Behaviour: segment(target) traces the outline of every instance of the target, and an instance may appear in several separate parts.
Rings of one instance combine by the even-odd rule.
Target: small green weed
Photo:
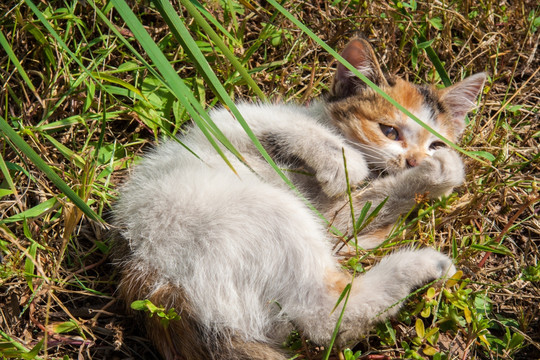
[[[180,320],[180,317],[174,308],[167,310],[163,307],[155,306],[150,300],[147,299],[143,300],[137,300],[131,303],[130,307],[134,310],[147,312],[149,315],[151,317],[155,315],[160,318],[160,322],[164,327],[168,327],[168,326],[171,321]]]

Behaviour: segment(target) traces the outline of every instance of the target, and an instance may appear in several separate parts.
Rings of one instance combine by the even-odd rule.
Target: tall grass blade
[[[266,96],[251,77],[246,69],[242,65],[221,39],[219,36],[205,20],[203,16],[201,16],[200,9],[193,5],[190,0],[180,0],[180,1],[197,23],[208,35],[216,46],[221,50],[228,60],[248,85],[261,100],[266,100]]]
[[[424,49],[428,57],[433,64],[443,83],[447,87],[452,85],[451,81],[438,56],[431,46],[428,46]],[[420,34],[419,39],[420,42],[427,42],[426,38]]]
[[[233,44],[239,46],[241,45],[240,41],[227,31],[217,19],[210,13],[206,10],[202,4],[195,0],[191,0],[190,3],[194,7],[209,21],[221,32],[230,40],[231,40]],[[182,0],[181,2],[185,7],[186,5]],[[188,8],[188,10],[191,15],[191,12]],[[197,20],[198,24],[200,22]]]
[[[213,135],[233,154],[243,161],[242,157],[238,152],[215,125],[200,104],[168,61],[155,42],[151,38],[130,8],[124,0],[113,0],[113,4],[132,32],[153,62],[161,74],[164,84],[169,84],[167,86],[186,109],[194,121],[218,153],[233,171],[235,171],[231,163],[214,139]]]
[[[30,90],[37,96],[36,90],[34,86],[20,62],[13,51],[8,41],[4,35],[2,31],[0,31],[0,44],[4,49],[9,58],[16,68],[22,78]]]
[[[40,156],[12,129],[2,116],[0,116],[0,130],[3,136],[10,140],[10,142],[32,161],[32,163],[50,179],[60,191],[64,193],[81,211],[90,218],[99,222],[103,222],[100,216],[93,211],[66,183],[62,180],[46,162],[42,160]]]
[[[208,63],[203,53],[202,53],[172,6],[167,0],[153,0],[154,3],[168,24],[171,30],[177,39],[182,45],[187,53],[189,53],[199,70],[214,90],[219,99],[226,105],[238,121],[259,151],[266,160],[290,187],[294,188],[294,186],[290,181],[277,166],[261,144],[237,108],[235,104],[231,99]]]

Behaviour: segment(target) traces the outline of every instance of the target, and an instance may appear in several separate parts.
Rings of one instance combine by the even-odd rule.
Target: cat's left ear
[[[466,78],[460,82],[453,85],[442,90],[441,99],[450,113],[455,127],[458,133],[461,133],[465,127],[465,115],[475,107],[477,98],[484,86],[486,75],[485,73],[479,73]]]
[[[388,85],[387,81],[381,69],[376,56],[369,42],[361,38],[354,38],[347,44],[340,55],[361,73],[378,86]],[[335,100],[343,99],[356,94],[364,89],[367,85],[342,64],[338,62],[337,71],[334,80],[331,93],[331,98]]]

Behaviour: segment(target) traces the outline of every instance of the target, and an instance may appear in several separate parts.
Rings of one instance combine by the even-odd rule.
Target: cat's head
[[[438,148],[446,146],[446,144],[408,117],[369,87],[342,64],[338,64],[337,72],[330,92],[326,98],[326,107],[333,122],[349,140],[355,144],[365,155],[371,169],[391,173],[397,173],[404,169],[417,166]],[[364,75],[400,104],[421,120],[446,138],[454,142],[458,140],[465,126],[465,116],[474,106],[485,80],[485,74],[481,73],[473,75],[452,86],[442,89],[424,85],[419,86],[383,73],[380,67],[372,48],[366,40],[355,38],[344,49],[341,55]]]

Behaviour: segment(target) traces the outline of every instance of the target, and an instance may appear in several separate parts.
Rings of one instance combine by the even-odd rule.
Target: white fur
[[[225,109],[212,112],[213,120],[244,157],[254,173],[227,151],[227,156],[238,173],[234,174],[196,127],[179,140],[198,155],[200,160],[175,141],[169,140],[147,155],[121,190],[121,196],[115,208],[115,219],[131,249],[130,258],[142,272],[156,270],[155,290],[169,283],[182,288],[204,327],[218,331],[230,330],[247,341],[268,341],[278,328],[292,322],[316,342],[328,343],[339,311],[331,313],[339,294],[330,292],[324,276],[340,271],[323,222],[291,191],[260,156],[242,129]],[[286,152],[301,159],[315,174],[296,184],[309,196],[309,181],[319,183],[328,199],[340,199],[326,202],[315,196],[316,204],[330,218],[336,207],[344,205],[341,195],[346,188],[342,154],[344,148],[351,183],[361,183],[370,173],[361,152],[346,143],[336,130],[322,124],[308,114],[314,110],[296,106],[243,104],[239,109],[257,136],[262,139],[270,133]],[[341,343],[354,340],[372,323],[396,313],[398,307],[390,308],[417,286],[455,271],[450,259],[431,249],[402,251],[391,255],[354,283],[351,297],[342,326]],[[388,196],[394,203],[383,217],[395,219],[402,209],[414,205],[414,191],[433,190],[438,196],[462,181],[462,167],[458,156],[449,151],[443,151],[417,168],[381,179],[366,189],[362,201],[381,201]],[[349,216],[347,212],[336,218],[336,224],[346,230]]]

